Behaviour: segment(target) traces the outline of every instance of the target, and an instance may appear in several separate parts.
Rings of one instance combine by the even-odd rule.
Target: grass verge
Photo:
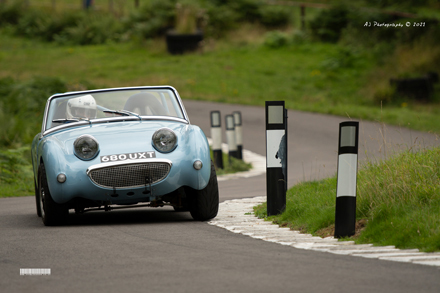
[[[399,248],[404,249],[416,248],[425,252],[440,251],[440,185],[440,147],[429,150],[422,150],[415,152],[408,150],[385,161],[367,162],[361,165],[358,175],[357,196],[357,218],[356,235],[346,239],[353,240],[357,243],[372,243],[376,245],[394,245]],[[267,207],[264,203],[254,208],[256,215],[284,226],[323,237],[333,235],[335,219],[336,176],[320,181],[301,183],[288,190],[286,211],[280,215],[267,217]]]
[[[99,87],[108,87],[169,84],[175,87],[184,99],[190,99],[263,106],[266,100],[286,100],[286,108],[307,111],[346,116],[366,120],[379,121],[425,131],[440,132],[440,124],[437,117],[440,112],[439,95],[433,97],[433,103],[384,103],[382,109],[374,97],[380,89],[387,86],[389,79],[403,73],[395,70],[400,66],[385,66],[378,64],[373,50],[351,49],[339,44],[320,43],[307,41],[276,49],[268,48],[261,44],[262,37],[236,43],[228,40],[207,42],[202,52],[177,56],[167,55],[163,39],[149,40],[139,44],[130,43],[67,47],[12,37],[5,34],[0,34],[0,60],[2,64],[0,71],[0,77],[10,77],[22,81],[38,76],[58,77],[68,83],[79,83],[85,77]],[[430,60],[439,60],[440,52],[438,46],[430,50],[428,45],[421,44],[410,49],[413,56],[430,55],[422,60],[405,63],[405,72],[412,72],[415,67],[425,72],[437,63]],[[401,53],[402,49],[396,49],[395,55],[387,58],[397,64],[401,64],[401,60],[414,60]],[[244,27],[240,33],[254,36],[252,28]],[[440,84],[435,84],[435,92],[439,92]]]
[[[34,194],[34,190],[32,165],[24,157],[30,157],[30,147],[26,146],[16,149],[0,150],[0,197],[7,197],[28,196]]]
[[[249,163],[247,163],[242,160],[234,158],[233,157],[229,158],[228,154],[222,153],[223,155],[223,163],[224,167],[223,169],[217,168],[216,169],[216,174],[219,175],[229,174],[234,173],[246,171],[250,170],[253,166]],[[213,153],[211,149],[211,159],[214,161]]]

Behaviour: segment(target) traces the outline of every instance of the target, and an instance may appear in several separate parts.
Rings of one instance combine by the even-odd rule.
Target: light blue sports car
[[[194,219],[204,221],[214,218],[218,213],[219,197],[216,173],[210,158],[209,146],[205,135],[199,127],[191,124],[178,93],[173,87],[167,86],[104,89],[67,93],[53,95],[48,99],[45,110],[41,133],[36,135],[32,144],[32,155],[37,213],[42,218],[44,225],[58,225],[67,223],[70,208],[79,213],[96,210],[109,210],[127,207],[161,207],[169,204],[177,211],[189,211]]]

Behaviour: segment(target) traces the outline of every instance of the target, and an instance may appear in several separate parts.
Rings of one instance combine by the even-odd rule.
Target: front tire
[[[42,220],[45,226],[56,226],[66,224],[68,216],[68,209],[66,205],[62,204],[58,204],[53,200],[48,187],[47,178],[45,168],[42,162],[39,169],[38,182],[38,193],[39,205],[37,203],[37,207],[39,206]]]
[[[217,178],[215,169],[214,165],[211,160],[211,173],[210,178],[208,184],[204,189],[200,190],[193,189],[188,187],[187,189],[187,193],[189,201],[190,209],[191,216],[196,220],[201,221],[206,221],[216,217],[219,207],[219,195]]]
[[[37,187],[37,183],[36,185],[35,181],[34,179],[35,196],[36,204],[37,216],[39,217],[43,216],[41,214],[41,207],[40,203],[41,203],[40,199],[40,195],[39,195],[40,193],[38,188]]]

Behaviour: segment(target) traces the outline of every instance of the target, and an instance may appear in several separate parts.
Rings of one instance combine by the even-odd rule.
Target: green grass
[[[378,245],[393,245],[403,249],[416,248],[427,252],[440,251],[440,187],[440,147],[430,150],[421,150],[417,152],[409,150],[385,161],[363,163],[358,174],[357,199],[357,235],[346,239],[354,240],[358,243],[372,243]],[[266,203],[255,208],[255,213],[259,216],[291,228],[321,236],[333,236],[335,219],[336,185],[336,177],[320,181],[301,183],[290,189],[287,194],[287,205],[286,210],[282,215],[267,217]]]
[[[422,60],[415,61],[401,48],[391,55],[387,66],[377,65],[375,55],[367,50],[352,50],[336,44],[306,42],[277,49],[266,48],[254,30],[248,29],[225,41],[213,41],[207,44],[202,52],[180,56],[171,56],[166,52],[164,39],[150,40],[140,44],[136,43],[111,44],[91,46],[75,46],[67,47],[16,38],[0,34],[0,77],[11,76],[20,80],[26,80],[36,76],[48,76],[59,77],[69,83],[73,84],[85,79],[100,87],[109,87],[143,85],[159,85],[168,84],[177,88],[183,99],[191,99],[264,106],[265,100],[285,100],[287,108],[299,110],[346,116],[357,119],[372,120],[382,120],[386,123],[408,127],[415,129],[440,133],[440,108],[438,94],[432,104],[407,103],[384,105],[381,110],[380,105],[374,101],[374,96],[377,91],[388,84],[388,79],[398,74],[400,69],[394,65],[401,64],[402,70],[409,71],[416,67],[425,72],[440,61],[440,48],[434,47],[429,50],[422,44],[408,49],[414,57],[424,54]],[[254,35],[254,39],[238,38],[244,34]]]
[[[26,158],[30,158],[30,147],[22,147],[17,149],[4,150],[0,150],[0,197],[12,197],[34,195],[34,188],[32,170],[32,166]]]
[[[229,157],[229,155],[225,153],[222,153],[223,157],[223,169],[217,168],[216,169],[216,174],[219,175],[229,174],[246,171],[250,170],[253,166],[249,163],[244,162],[243,160],[237,159],[233,157]],[[214,161],[213,153],[211,149],[211,159]]]

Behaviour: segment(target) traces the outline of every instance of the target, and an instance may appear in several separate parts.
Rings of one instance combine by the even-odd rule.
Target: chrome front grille
[[[144,162],[140,163],[122,164],[111,165],[103,164],[104,166],[91,167],[88,171],[88,175],[95,184],[103,187],[120,189],[125,188],[141,187],[159,182],[166,178],[171,168],[171,163],[165,162]]]

